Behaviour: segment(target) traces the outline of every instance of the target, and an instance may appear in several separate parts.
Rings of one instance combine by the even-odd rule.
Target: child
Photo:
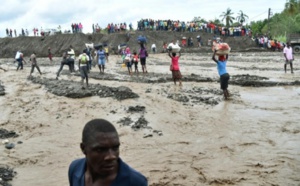
[[[227,89],[228,87],[228,82],[230,78],[229,74],[227,73],[226,66],[228,58],[228,53],[226,56],[222,55],[220,55],[218,60],[217,61],[215,57],[216,53],[216,49],[211,59],[217,63],[218,72],[220,76],[220,80],[221,88],[223,91],[225,100],[227,100],[229,96],[229,93]]]
[[[128,69],[129,76],[130,75],[132,75],[132,65],[131,54],[130,49],[128,46],[125,51],[126,56],[125,57],[125,62]]]
[[[134,54],[132,60],[132,64],[134,64],[135,69],[135,73],[139,73],[138,70],[138,63],[139,59],[137,53],[136,52],[132,53]]]
[[[170,69],[172,72],[172,77],[174,81],[175,86],[176,84],[177,79],[179,82],[179,86],[183,86],[182,85],[181,79],[182,77],[179,66],[179,62],[178,62],[181,55],[180,51],[179,54],[179,56],[176,56],[176,53],[172,53],[172,57],[169,51],[169,56],[172,60],[171,61]]]

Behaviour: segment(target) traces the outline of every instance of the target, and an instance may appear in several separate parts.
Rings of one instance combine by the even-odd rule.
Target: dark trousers
[[[57,77],[58,77],[64,66],[64,65],[68,65],[69,67],[70,73],[71,71],[71,67],[69,63],[68,64],[68,60],[63,60],[61,63],[61,65],[57,73]]]
[[[36,64],[32,64],[31,71],[30,75],[31,74],[34,72],[34,68],[36,68],[40,74],[42,74],[38,65]]]
[[[18,63],[17,70],[19,70],[19,67],[21,71],[23,68],[23,64],[22,60],[17,59],[19,60],[17,60]]]
[[[67,60],[67,61],[69,65],[70,72],[75,72],[74,59],[70,58],[68,59]]]

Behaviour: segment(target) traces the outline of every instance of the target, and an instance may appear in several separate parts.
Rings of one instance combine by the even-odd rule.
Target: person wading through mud
[[[181,55],[180,51],[178,56],[176,56],[176,53],[172,53],[172,56],[170,52],[168,54],[171,59],[170,69],[172,72],[172,77],[175,85],[176,85],[176,81],[179,81],[179,86],[182,86],[182,82],[181,80],[182,76],[180,70],[179,63],[179,59]]]
[[[59,76],[61,71],[62,71],[62,70],[64,66],[64,65],[68,65],[69,67],[70,73],[71,71],[71,69],[70,64],[69,64],[67,59],[68,55],[67,52],[69,51],[64,51],[66,52],[63,52],[62,58],[63,58],[61,62],[61,64],[59,70],[58,70],[56,79],[58,79]]]
[[[52,54],[50,46],[48,49],[48,57],[51,63],[52,63],[53,59],[52,61]]]
[[[23,60],[26,64],[27,63],[24,59],[23,53],[20,51],[19,50],[16,54],[15,60],[18,62],[17,71],[18,71],[20,67],[20,70],[23,70]]]
[[[31,63],[31,71],[29,77],[32,77],[32,72],[33,74],[35,67],[37,69],[41,76],[42,74],[39,67],[37,63],[36,54],[34,51],[32,55],[31,53],[30,59]]]
[[[89,72],[88,62],[90,61],[90,57],[87,54],[87,49],[84,49],[82,54],[79,55],[78,61],[78,65],[80,72],[82,80],[81,79],[82,88],[84,88],[84,79],[86,79],[86,87],[88,87],[88,70]]]
[[[291,73],[295,73],[293,71],[293,63],[292,63],[294,59],[293,50],[291,46],[291,44],[289,41],[283,51],[285,59],[284,69],[286,74],[286,69],[288,64],[290,64],[291,72]]]
[[[90,186],[94,185],[109,186],[148,186],[147,179],[143,175],[132,168],[124,162],[122,160],[119,156],[119,149],[120,145],[119,136],[115,128],[109,121],[102,119],[95,119],[88,122],[85,126],[82,133],[82,140],[80,147],[85,157],[80,159],[75,160],[70,164],[68,173],[69,183],[70,186]]]
[[[215,57],[216,53],[216,49],[213,54],[212,59],[214,61],[217,63],[217,67],[219,75],[220,75],[220,79],[221,89],[222,89],[224,94],[224,98],[227,100],[230,95],[229,94],[228,89],[227,91],[228,86],[228,82],[230,78],[230,76],[227,71],[226,68],[226,66],[228,58],[228,53],[226,56],[222,55],[220,55],[218,60],[217,61]]]
[[[105,51],[102,46],[100,46],[98,51],[97,52],[97,57],[98,65],[100,72],[99,74],[104,73],[105,67],[105,65],[107,57],[105,53]]]
[[[70,45],[69,50],[67,54],[68,54],[68,58],[67,59],[70,69],[71,73],[75,72],[75,64],[74,66],[75,62],[75,52],[72,46],[73,45]]]
[[[146,58],[148,57],[148,53],[144,45],[144,43],[141,43],[140,46],[140,48],[138,56],[139,56],[142,67],[143,74],[144,73],[149,73],[147,72],[146,63]]]

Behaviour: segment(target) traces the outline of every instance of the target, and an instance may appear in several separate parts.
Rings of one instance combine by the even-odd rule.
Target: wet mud
[[[47,90],[47,91],[59,96],[63,96],[71,98],[82,98],[94,96],[99,96],[102,98],[108,97],[112,97],[118,100],[121,100],[133,98],[137,98],[140,97],[129,88],[124,86],[117,87],[113,87],[103,86],[99,84],[90,84],[88,87],[84,88],[82,86],[79,82],[64,80],[60,80],[44,78],[36,77],[29,77],[28,80],[30,80],[34,83],[44,85]]]
[[[13,138],[20,136],[14,131],[9,131],[5,129],[1,128],[0,129],[0,139]]]
[[[0,82],[0,96],[4,96],[5,94],[5,87],[3,85],[2,86]]]
[[[8,182],[10,181],[15,177],[17,173],[11,168],[7,167],[0,166],[0,185],[3,186],[13,186],[9,183]]]

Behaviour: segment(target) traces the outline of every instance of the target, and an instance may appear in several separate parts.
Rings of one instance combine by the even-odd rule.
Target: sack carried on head
[[[225,55],[229,54],[231,49],[227,43],[214,43],[214,44],[212,48],[213,51],[217,50],[216,51],[216,55]]]

